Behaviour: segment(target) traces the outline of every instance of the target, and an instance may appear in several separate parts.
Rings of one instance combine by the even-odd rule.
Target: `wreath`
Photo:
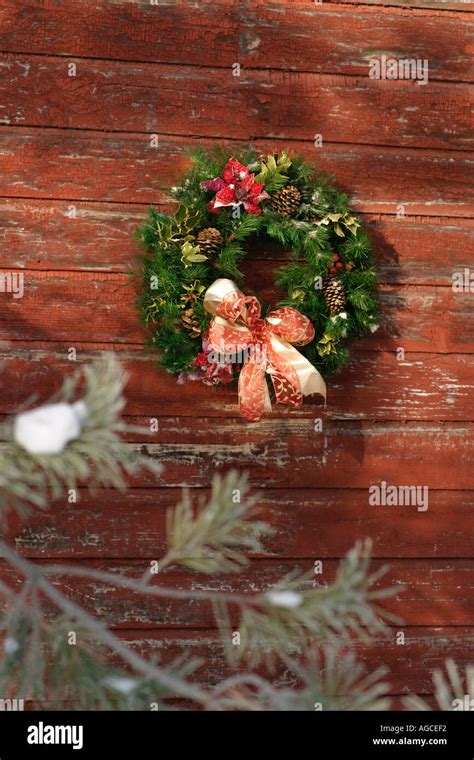
[[[289,156],[287,152],[260,157],[251,147],[236,151],[232,157],[219,149],[194,151],[190,168],[171,195],[179,204],[172,216],[151,208],[146,222],[137,231],[145,252],[141,260],[141,284],[138,307],[144,322],[151,326],[150,343],[159,350],[161,367],[178,376],[179,383],[198,379],[211,386],[238,381],[241,415],[254,420],[271,408],[269,389],[272,385],[277,402],[299,405],[305,396],[315,393],[325,394],[325,379],[342,366],[348,357],[347,342],[377,328],[377,281],[370,244],[357,216],[349,208],[347,195],[336,189],[300,156]],[[275,284],[285,295],[272,311],[254,295],[245,295],[244,277],[238,267],[245,254],[244,243],[254,238],[276,241],[288,254],[288,262],[276,269]]]

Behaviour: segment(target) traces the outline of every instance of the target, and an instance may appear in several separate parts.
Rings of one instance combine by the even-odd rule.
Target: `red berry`
[[[332,274],[336,274],[337,272],[337,270],[335,266],[334,266],[330,268],[329,271]]]
[[[338,269],[342,269],[344,267],[343,263],[339,261],[339,263],[338,261],[335,265],[335,267]]]
[[[332,256],[332,257],[334,261],[338,261],[339,259],[339,255],[337,253],[333,253]]]

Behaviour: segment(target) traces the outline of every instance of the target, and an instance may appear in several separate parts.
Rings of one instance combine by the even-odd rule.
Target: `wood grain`
[[[81,272],[76,273],[33,271],[24,273],[24,296],[18,299],[8,292],[1,294],[3,307],[0,340],[11,341],[34,340],[63,340],[74,346],[75,342],[140,344],[146,340],[146,333],[139,323],[134,305],[136,292],[135,281],[130,275]],[[396,350],[400,347],[413,352],[473,353],[474,345],[473,323],[470,319],[472,296],[469,292],[456,293],[449,287],[413,286],[385,286],[380,290],[381,324],[377,332],[358,342],[358,347],[367,350]],[[273,305],[284,295],[275,291],[272,270],[267,261],[245,264],[244,270],[250,274],[246,281],[247,292],[252,292],[254,285],[262,300]]]
[[[159,479],[160,485],[179,486],[209,486],[215,472],[224,472],[234,467],[248,472],[255,487],[304,488],[366,488],[383,480],[398,485],[426,486],[431,489],[470,490],[474,485],[471,451],[474,439],[473,423],[443,423],[339,421],[324,421],[323,432],[314,432],[314,420],[322,417],[321,407],[313,419],[277,418],[269,417],[255,424],[247,424],[241,419],[234,420],[207,418],[204,413],[195,420],[184,418],[162,418],[154,442],[137,444],[136,449],[148,453],[163,464],[164,470]],[[154,477],[144,475],[131,480],[135,486],[154,486],[158,483]]]
[[[474,660],[474,635],[471,627],[432,627],[424,626],[405,629],[405,645],[396,645],[396,633],[404,627],[394,630],[390,636],[376,636],[372,644],[358,644],[355,649],[370,672],[383,665],[389,667],[390,694],[415,693],[433,693],[432,674],[436,668],[443,668],[447,657],[452,658],[462,667]],[[201,630],[176,632],[172,631],[151,633],[146,630],[121,632],[121,636],[139,652],[159,656],[168,662],[185,652],[190,657],[202,658],[204,664],[195,675],[210,684],[219,682],[224,675],[234,672],[226,663],[222,645],[215,633]],[[285,672],[281,671],[274,676],[274,683],[288,685],[295,682]]]
[[[146,217],[146,208],[138,204],[120,204],[56,201],[0,198],[0,239],[2,243],[2,265],[7,268],[125,272],[129,270],[139,251],[134,236],[135,229]],[[450,282],[454,271],[462,271],[471,264],[474,229],[474,219],[438,217],[424,217],[377,215],[364,214],[363,218],[374,248],[379,279],[384,283],[445,285]],[[274,245],[261,241],[248,247],[249,259],[287,259],[287,254]],[[168,205],[159,207],[169,211],[173,208]]]
[[[195,0],[164,0],[154,7],[146,0],[78,0],[74,3],[0,0],[2,96],[0,110],[0,213],[1,271],[23,270],[26,296],[19,300],[0,292],[0,360],[3,364],[0,416],[13,413],[28,400],[45,401],[60,387],[63,377],[104,349],[117,350],[129,374],[127,419],[148,428],[152,416],[160,422],[157,434],[128,436],[129,447],[151,454],[165,466],[161,477],[136,476],[127,495],[104,490],[72,504],[56,501],[50,511],[2,526],[3,537],[36,561],[65,560],[135,575],[165,552],[165,515],[187,484],[197,497],[205,497],[214,474],[234,468],[248,470],[253,491],[260,491],[261,513],[277,532],[267,543],[268,557],[256,557],[241,577],[207,578],[175,569],[160,577],[175,588],[263,589],[293,567],[310,568],[316,558],[324,561],[323,583],[333,578],[338,561],[358,537],[373,537],[375,565],[390,560],[390,580],[401,587],[397,602],[388,603],[406,622],[358,651],[371,670],[388,663],[392,693],[433,693],[431,674],[449,655],[461,665],[474,661],[472,496],[474,419],[472,413],[472,293],[451,291],[452,274],[472,267],[473,183],[469,107],[472,102],[472,4],[429,0],[338,0],[316,4],[303,0]],[[151,203],[170,209],[167,190],[186,166],[190,146],[250,142],[263,151],[284,148],[304,155],[352,197],[354,208],[363,214],[374,246],[381,283],[382,326],[379,332],[355,346],[350,364],[331,381],[327,409],[316,399],[294,412],[280,406],[260,423],[246,423],[237,416],[235,388],[212,389],[190,383],[183,386],[155,367],[156,356],[144,348],[145,333],[137,323],[131,272],[137,249],[132,234]],[[67,579],[61,588],[95,612],[140,652],[158,654],[168,661],[180,654],[203,656],[205,663],[197,675],[212,684],[229,672],[209,607],[203,603],[158,604],[96,584]],[[271,245],[250,245],[246,261],[247,287],[274,301],[273,271],[288,255]],[[427,59],[430,83],[374,81],[367,76],[371,56]],[[367,488],[384,480],[391,484],[429,487],[429,508],[370,506]],[[406,646],[396,645],[395,631],[405,631]],[[67,348],[78,350],[78,362],[68,362]],[[274,680],[288,685],[289,675],[278,671]],[[150,134],[159,134],[159,149],[150,147]],[[323,135],[323,148],[312,147],[316,133]],[[69,63],[76,63],[76,76],[67,76]],[[234,63],[241,64],[240,77],[231,75]],[[1,577],[14,578],[0,565]]]
[[[473,625],[474,620],[471,591],[474,580],[474,563],[468,560],[434,561],[408,560],[392,561],[388,571],[374,588],[393,586],[400,589],[396,596],[383,602],[383,608],[404,621],[403,626]],[[50,576],[52,580],[62,592],[91,612],[100,613],[101,619],[114,629],[207,629],[217,627],[211,603],[198,599],[189,601],[145,596],[112,586],[100,580],[63,576]],[[305,562],[294,560],[283,561],[256,560],[247,568],[235,575],[227,574],[211,577],[183,570],[169,570],[160,575],[160,586],[180,590],[236,593],[253,595],[266,591],[292,571],[301,575],[312,572],[312,559]],[[115,562],[91,561],[87,564],[91,569],[125,576],[137,580],[148,568],[144,558],[140,561]],[[322,587],[334,581],[340,563],[329,558],[322,563],[323,572],[314,578],[314,585]],[[15,587],[22,581],[6,567],[0,567],[2,577]],[[238,626],[238,610],[234,605],[231,610],[233,624]],[[375,560],[372,571],[377,572],[385,565]],[[54,614],[54,607],[46,606],[50,619]]]
[[[452,10],[458,12],[468,13],[474,11],[474,4],[468,0],[435,0],[364,0],[363,5],[406,8],[416,8],[422,10],[434,10],[441,11]],[[344,4],[361,5],[360,0],[331,0],[335,5]]]
[[[406,354],[404,360],[399,360],[395,352],[366,352],[355,347],[350,361],[341,373],[331,380],[327,407],[323,416],[328,419],[419,420],[474,421],[471,400],[474,389],[471,356],[463,354]],[[211,389],[200,383],[177,384],[176,379],[158,368],[156,354],[122,349],[120,358],[129,377],[126,393],[127,399],[126,413],[131,416],[152,417],[158,414],[189,416],[233,417],[236,413],[236,389],[224,387]],[[0,414],[13,414],[21,403],[33,398],[36,404],[47,401],[58,391],[64,378],[83,364],[98,358],[100,352],[78,350],[77,362],[68,361],[66,350],[56,351],[48,344],[47,350],[11,348],[0,351],[4,382],[0,403]],[[308,400],[301,408],[292,410],[291,417],[313,417],[321,408]],[[273,414],[279,416],[289,414],[280,406],[275,406]],[[21,386],[21,400],[18,390]]]
[[[470,105],[474,102],[474,88],[468,85],[433,81],[421,86],[402,80],[375,80],[368,77],[351,77],[271,70],[243,72],[236,78],[226,69],[197,69],[187,66],[136,64],[121,62],[78,60],[75,76],[68,76],[69,59],[23,56],[17,59],[5,54],[0,60],[0,68],[3,72],[3,91],[0,109],[0,123],[12,125],[171,134],[199,137],[203,135],[248,140],[267,138],[312,141],[317,133],[328,143],[351,143],[459,150],[469,150],[473,143]],[[234,115],[229,122],[229,110]]]
[[[32,0],[1,0],[2,51],[81,57],[196,65],[229,68],[236,62],[247,68],[264,68],[350,74],[367,74],[368,59],[375,55],[428,59],[432,78],[447,80],[473,78],[469,66],[469,19],[466,14],[455,10],[435,11],[415,7],[421,5],[420,0],[409,0],[410,8],[374,6],[367,4],[326,3],[318,4],[304,0],[270,3],[265,0],[245,0],[237,5],[231,0],[200,0],[191,6],[183,0],[174,0],[155,6],[141,0],[131,2],[100,0],[91,7],[87,0],[76,0],[73,14],[58,0],[50,0],[47,5],[39,5]],[[454,9],[465,10],[465,4],[450,4]],[[445,3],[429,3],[445,9]]]
[[[446,658],[453,658],[462,669],[472,661],[474,652],[474,637],[469,626],[416,626],[404,628],[400,626],[376,636],[370,644],[355,641],[353,650],[365,666],[367,672],[371,673],[381,666],[388,667],[389,672],[384,680],[388,685],[387,694],[395,696],[415,693],[430,695],[433,691],[432,675],[436,669],[445,669]],[[191,678],[208,687],[220,683],[222,679],[238,672],[248,672],[249,668],[241,665],[237,670],[226,661],[223,644],[216,631],[203,629],[187,630],[150,630],[146,628],[141,630],[119,629],[118,636],[138,653],[146,657],[152,657],[163,665],[170,664],[179,658],[189,660],[194,658],[201,663]],[[279,665],[269,679],[275,686],[296,688],[298,684],[293,673]],[[397,644],[397,638],[402,630],[406,636],[404,645]],[[110,661],[123,667],[123,663],[117,655],[111,655]],[[400,709],[400,700],[396,699],[393,704]],[[184,705],[178,701],[177,707],[183,709]],[[48,709],[58,709],[52,703]]]
[[[159,148],[151,148],[150,136],[141,134],[111,134],[70,130],[17,128],[5,127],[0,134],[0,196],[20,198],[51,198],[67,200],[156,203],[167,199],[163,188],[172,186],[179,175],[190,164],[184,155],[187,149],[201,145],[210,145],[220,140],[159,136]],[[419,150],[399,148],[325,144],[322,149],[314,148],[312,142],[294,142],[289,140],[284,143],[291,152],[304,155],[317,166],[319,171],[333,175],[337,184],[350,193],[355,209],[368,212],[396,214],[400,207],[407,214],[438,216],[473,217],[472,180],[472,160],[469,154],[459,151]],[[274,141],[256,141],[256,149],[264,151],[277,149]]]
[[[141,432],[128,436],[130,449],[150,456],[164,467],[161,474],[140,473],[130,477],[129,485],[136,487],[178,486],[209,487],[214,475],[234,468],[248,473],[255,488],[348,488],[367,489],[384,481],[393,485],[425,488],[429,490],[472,490],[474,484],[471,450],[474,438],[474,423],[447,423],[348,421],[325,421],[321,433],[315,426],[322,418],[321,411],[311,419],[300,419],[289,416],[279,418],[269,416],[256,423],[247,424],[244,420],[206,417],[205,410],[195,418],[165,417],[159,419],[159,430],[151,436]],[[149,419],[131,418],[133,423],[144,426],[150,423]],[[418,504],[406,505],[406,511],[419,512]]]
[[[318,559],[344,556],[357,537],[373,537],[375,558],[391,559],[431,558],[433,569],[446,557],[472,557],[474,538],[464,527],[469,523],[472,508],[470,491],[433,490],[429,495],[429,510],[422,513],[411,507],[377,507],[368,505],[368,489],[326,487],[323,481],[319,488],[305,489],[300,487],[252,489],[258,494],[259,516],[275,528],[275,535],[265,540],[265,550],[275,558],[306,559],[310,564]],[[180,488],[145,488],[141,482],[140,487],[130,490],[126,496],[111,490],[102,490],[93,495],[80,490],[77,503],[71,504],[63,499],[57,500],[50,511],[33,513],[26,523],[13,516],[9,518],[5,536],[22,554],[35,559],[96,560],[137,558],[138,564],[163,557],[166,549],[165,516],[168,509],[175,507],[181,495]],[[204,488],[194,488],[192,493],[196,505],[210,493]],[[456,563],[449,582],[456,583]],[[395,482],[406,483],[401,474],[397,473]],[[453,598],[457,598],[463,587],[462,583]],[[408,594],[417,592],[411,583]],[[470,585],[465,594],[472,593]]]

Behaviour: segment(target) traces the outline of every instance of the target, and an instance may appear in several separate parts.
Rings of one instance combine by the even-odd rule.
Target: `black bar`
[[[149,757],[154,760],[188,750],[190,759],[204,754],[210,757],[241,757],[245,760],[261,756],[265,760],[272,755],[279,759],[285,751],[292,759],[305,756],[311,759],[359,756],[363,758],[448,758],[452,760],[474,760],[474,715],[471,711],[448,712],[294,712],[280,713],[264,712],[244,713],[165,711],[151,712],[39,712],[0,711],[0,760],[18,760],[24,757],[53,758],[132,758],[136,760]]]

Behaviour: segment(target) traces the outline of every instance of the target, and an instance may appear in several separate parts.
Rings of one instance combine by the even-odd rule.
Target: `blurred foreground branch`
[[[367,676],[348,648],[352,640],[386,632],[386,622],[392,619],[379,605],[379,601],[396,593],[394,588],[378,588],[385,569],[370,574],[370,542],[358,542],[342,562],[333,583],[315,586],[312,573],[287,575],[271,587],[252,593],[198,589],[191,582],[184,590],[166,586],[166,568],[177,565],[206,574],[237,573],[250,562],[249,554],[264,553],[264,539],[273,531],[258,518],[258,510],[246,477],[233,471],[214,478],[209,499],[194,503],[188,490],[167,519],[167,552],[157,564],[158,573],[148,569],[137,578],[81,566],[39,563],[26,560],[5,543],[0,543],[3,566],[11,568],[0,583],[0,629],[3,634],[3,656],[0,661],[0,693],[60,704],[70,701],[78,708],[152,709],[168,697],[178,697],[206,709],[313,709],[316,701],[328,709],[382,709],[388,705],[382,671]],[[143,467],[157,474],[161,468],[147,457],[134,455],[121,436],[135,429],[122,421],[126,375],[111,357],[74,374],[50,404],[20,415],[3,430],[8,445],[0,454],[0,507],[25,514],[32,506],[45,508],[51,499],[81,484],[126,488],[128,476]],[[61,589],[64,579],[74,576],[166,602],[172,599],[212,603],[230,665],[281,667],[294,681],[290,689],[252,672],[240,672],[212,688],[199,685],[196,672],[200,661],[181,658],[164,667],[154,658],[147,659]]]

